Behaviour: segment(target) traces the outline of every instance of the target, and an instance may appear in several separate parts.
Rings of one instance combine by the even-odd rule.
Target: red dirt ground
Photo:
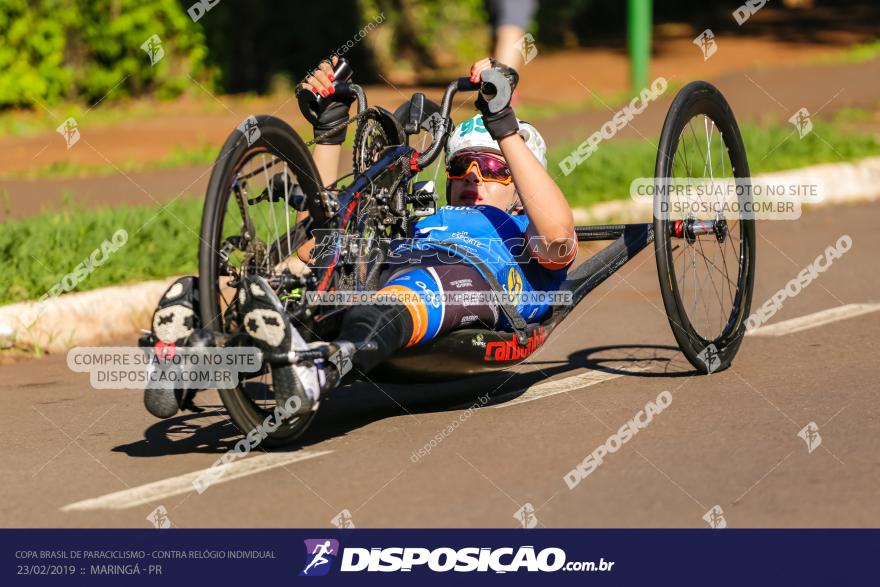
[[[814,112],[840,89],[844,90],[823,109],[823,116],[847,106],[876,109],[880,101],[880,60],[859,64],[816,64],[824,56],[866,39],[862,33],[828,30],[819,38],[794,42],[722,32],[717,35],[718,50],[707,62],[692,41],[699,28],[677,25],[657,29],[650,77],[662,75],[678,86],[695,79],[713,80],[728,96],[740,120],[788,116],[804,104]],[[293,123],[299,130],[307,130],[291,95],[282,93],[265,97],[205,96],[156,105],[154,114],[111,124],[104,122],[90,124],[88,112],[77,118],[82,139],[68,151],[61,136],[51,131],[31,135],[0,137],[0,176],[22,173],[65,162],[87,166],[122,166],[133,160],[145,165],[162,160],[175,150],[221,145],[232,129],[251,113],[273,113]],[[171,199],[182,193],[203,194],[209,173],[209,166],[189,166],[172,169],[119,173],[104,177],[27,180],[0,178],[0,193],[8,193],[8,202],[0,212],[0,220],[24,217],[58,205],[65,190],[81,205],[147,204]],[[543,52],[522,69],[519,103],[535,106],[584,102],[596,96],[604,98],[626,90],[628,73],[626,53],[606,47],[553,53]],[[541,128],[550,143],[582,138],[607,120],[610,111],[600,106],[541,120]],[[371,103],[394,108],[417,89],[385,85],[366,88]],[[635,131],[651,136],[657,134],[665,107],[656,107],[641,117]],[[440,88],[421,88],[430,97],[439,98]],[[754,16],[772,22],[773,12]],[[64,116],[52,116],[60,123]]]

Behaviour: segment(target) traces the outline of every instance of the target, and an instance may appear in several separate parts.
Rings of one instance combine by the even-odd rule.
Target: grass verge
[[[197,271],[198,235],[202,206],[201,198],[182,198],[163,208],[137,207],[86,210],[70,205],[65,210],[0,224],[0,257],[6,260],[6,270],[0,274],[0,304],[37,299],[74,269],[118,229],[123,228],[128,232],[128,242],[78,285],[79,291]],[[800,140],[793,126],[767,125],[744,125],[742,130],[753,174],[793,168],[824,162],[836,162],[880,155],[880,138],[870,134],[847,132],[840,122],[814,121],[814,131]],[[656,143],[638,139],[602,143],[596,153],[567,176],[561,174],[558,164],[576,145],[560,146],[549,153],[550,169],[573,206],[586,206],[598,202],[628,197],[630,183],[634,178],[653,176]]]
[[[201,199],[181,198],[162,208],[128,207],[85,210],[71,207],[62,211],[47,213],[25,219],[0,224],[0,257],[5,260],[5,269],[0,277],[0,304],[37,299],[71,273],[120,228],[128,233],[127,243],[77,283],[76,292],[107,286],[166,277],[170,275],[197,271],[198,236],[202,207]]]
[[[741,128],[752,175],[807,166],[818,163],[848,161],[880,155],[880,134],[855,133],[845,129],[843,123],[814,120],[813,131],[800,140],[794,126],[744,124]],[[552,150],[548,157],[549,169],[573,206],[585,206],[604,201],[628,198],[630,184],[635,177],[653,177],[656,154],[657,136],[648,141],[643,139],[614,141],[600,144],[596,152],[566,176],[560,171],[559,162],[576,148],[576,144],[561,146]]]

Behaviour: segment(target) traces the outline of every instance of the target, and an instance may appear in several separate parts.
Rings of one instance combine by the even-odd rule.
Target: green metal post
[[[652,0],[628,0],[627,11],[628,23],[627,30],[630,65],[630,82],[632,91],[637,92],[647,85],[651,46]]]

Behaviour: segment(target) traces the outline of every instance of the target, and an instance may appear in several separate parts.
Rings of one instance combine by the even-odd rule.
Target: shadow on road
[[[238,429],[227,416],[225,409],[222,405],[201,405],[206,410],[200,413],[184,412],[172,418],[158,421],[144,431],[144,437],[136,441],[114,447],[113,452],[122,452],[134,457],[156,457],[176,454],[207,453],[222,454],[233,448],[242,435]]]
[[[673,378],[680,377],[690,377],[699,374],[682,355],[678,347],[661,345],[608,345],[581,350],[569,355],[570,364],[576,364],[588,369],[629,376],[650,378],[663,377]]]
[[[334,438],[387,418],[464,409],[473,406],[504,403],[522,395],[528,387],[557,375],[580,373],[584,369],[634,377],[688,377],[696,374],[676,347],[657,345],[609,345],[580,350],[570,354],[567,361],[546,362],[532,361],[523,366],[529,371],[505,371],[439,383],[409,384],[378,382],[369,379],[338,389],[322,401],[321,409],[308,430],[290,450],[296,450]],[[151,457],[197,452],[221,454],[232,449],[243,434],[227,417],[223,406],[202,406],[207,411],[200,413],[185,413],[173,418],[159,421],[145,430],[143,439],[115,447],[114,451],[123,452],[133,457]]]

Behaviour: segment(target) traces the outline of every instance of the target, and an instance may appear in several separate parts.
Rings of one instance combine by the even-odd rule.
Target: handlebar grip
[[[353,74],[353,71],[348,60],[344,58],[339,58],[336,68],[333,73],[335,82],[348,82],[351,78]]]
[[[481,81],[476,83],[471,81],[469,77],[461,77],[449,83],[443,96],[439,118],[432,127],[433,140],[429,148],[419,156],[413,167],[419,169],[423,169],[431,165],[438,156],[445,145],[452,128],[452,122],[449,117],[451,109],[452,98],[458,91],[479,91],[484,100],[489,104],[490,112],[494,113],[500,111],[509,103],[513,88],[510,80],[505,74],[493,69],[481,72]]]
[[[469,77],[462,77],[457,79],[455,83],[455,91],[478,91],[485,101],[488,103],[490,112],[494,113],[500,111],[509,103],[512,93],[512,89],[510,81],[504,74],[495,69],[489,69],[481,72],[480,76],[481,82],[471,82]]]
[[[510,80],[502,73],[494,69],[481,71],[480,95],[487,102],[489,111],[494,114],[500,111],[509,104],[512,94],[512,90]]]
[[[316,124],[318,116],[322,110],[323,103],[325,98],[309,90],[303,89],[297,93],[297,98],[300,108],[304,115],[311,124]],[[356,95],[351,91],[349,82],[353,75],[353,71],[347,59],[340,58],[333,73],[334,77],[333,85],[335,89],[335,93],[347,97]]]

